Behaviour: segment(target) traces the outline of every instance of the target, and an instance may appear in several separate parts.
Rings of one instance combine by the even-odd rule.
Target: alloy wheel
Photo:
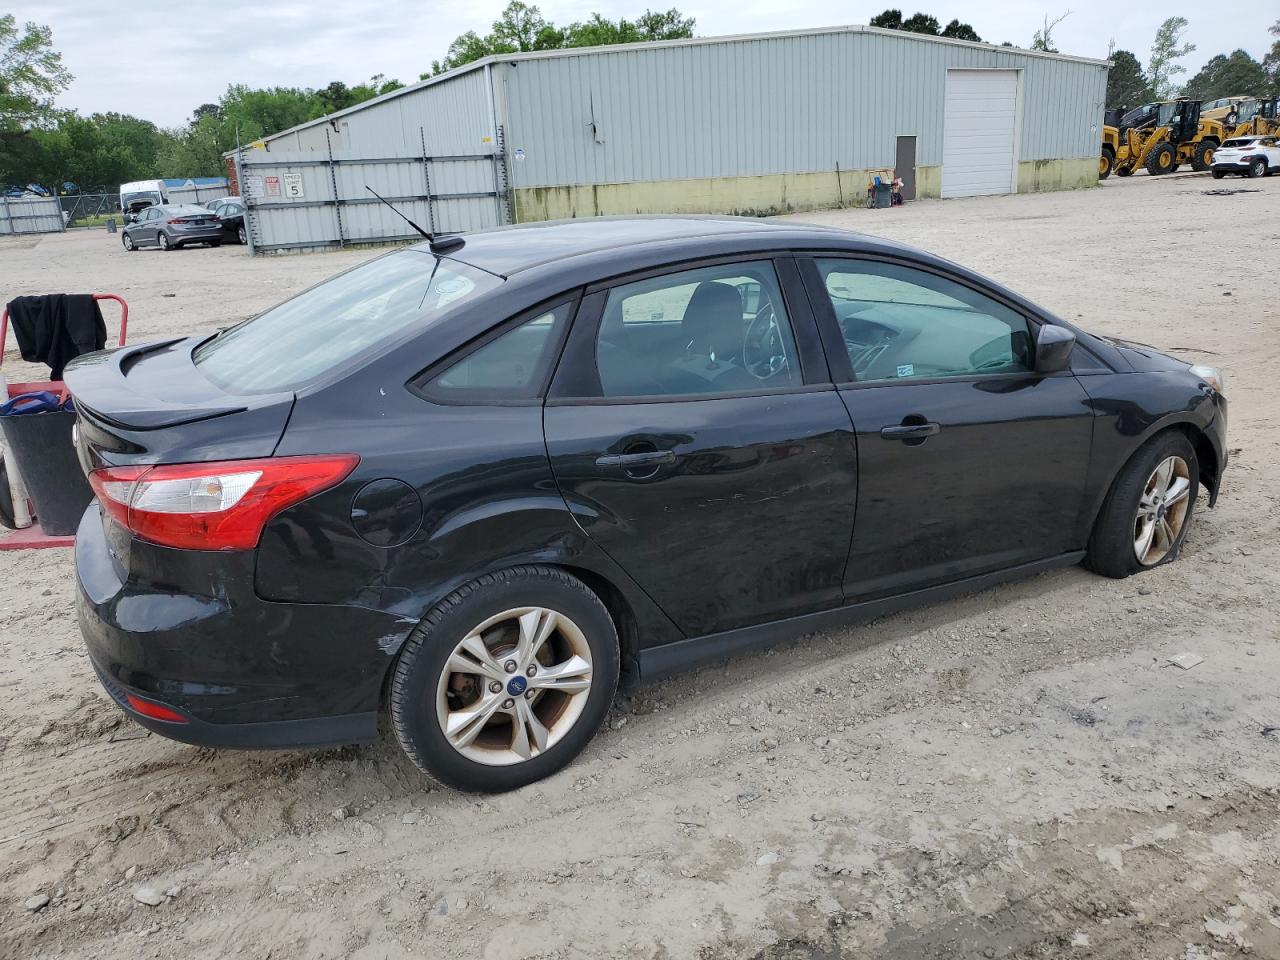
[[[1189,495],[1191,487],[1190,472],[1187,461],[1178,456],[1169,456],[1156,466],[1144,486],[1134,522],[1134,551],[1139,564],[1145,567],[1154,566],[1165,559],[1178,541],[1185,523],[1190,505]]]
[[[523,762],[546,752],[562,739],[581,717],[591,690],[593,665],[590,647],[582,630],[566,615],[543,607],[519,607],[494,615],[473,628],[455,647],[441,673],[437,687],[437,719],[447,742],[467,759],[487,765],[502,766]]]

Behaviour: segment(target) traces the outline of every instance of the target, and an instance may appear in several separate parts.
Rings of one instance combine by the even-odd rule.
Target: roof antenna
[[[427,240],[433,252],[442,252],[462,246],[464,242],[462,237],[456,236],[441,237],[437,238],[408,217],[391,203],[366,184],[366,189],[413,228],[417,233]]]

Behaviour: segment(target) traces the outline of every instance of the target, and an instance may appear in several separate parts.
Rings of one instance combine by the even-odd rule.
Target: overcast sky
[[[38,3],[0,0],[0,10],[52,27],[55,45],[76,80],[59,102],[86,113],[109,110],[132,114],[165,125],[182,124],[199,104],[215,101],[230,83],[319,87],[336,78],[353,85],[379,73],[411,83],[445,52],[452,38],[471,28],[484,33],[507,0],[346,0],[340,3],[305,3],[294,0],[222,0],[214,5],[131,0],[111,5],[98,0],[44,0]],[[920,7],[944,24],[955,16],[970,23],[984,40],[1027,46],[1046,13],[1073,12],[1054,32],[1055,45],[1064,53],[1103,58],[1111,38],[1145,62],[1155,30],[1164,18],[1180,14],[1190,21],[1187,38],[1199,48],[1184,61],[1191,75],[1212,55],[1242,47],[1259,59],[1272,43],[1266,28],[1280,17],[1273,0],[1233,0],[1218,7],[1191,0],[1127,3],[1111,0],[1005,0],[995,3],[925,0]],[[834,4],[824,0],[695,0],[678,6],[697,20],[696,34],[707,36],[867,22],[888,5],[888,0]],[[544,16],[560,25],[584,18],[596,10],[609,17],[634,16],[649,6],[662,9],[678,0],[547,0],[538,4]],[[908,16],[918,8],[909,2],[903,10]]]

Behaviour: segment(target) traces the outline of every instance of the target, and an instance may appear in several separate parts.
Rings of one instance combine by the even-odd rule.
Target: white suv
[[[1212,174],[1215,179],[1220,179],[1229,173],[1260,177],[1280,170],[1280,143],[1276,136],[1252,136],[1228,139],[1213,153]]]

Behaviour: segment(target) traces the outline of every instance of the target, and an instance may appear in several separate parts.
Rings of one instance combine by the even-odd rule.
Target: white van
[[[170,202],[164,180],[148,180],[127,183],[120,185],[120,209],[128,218],[147,206],[164,204]]]

